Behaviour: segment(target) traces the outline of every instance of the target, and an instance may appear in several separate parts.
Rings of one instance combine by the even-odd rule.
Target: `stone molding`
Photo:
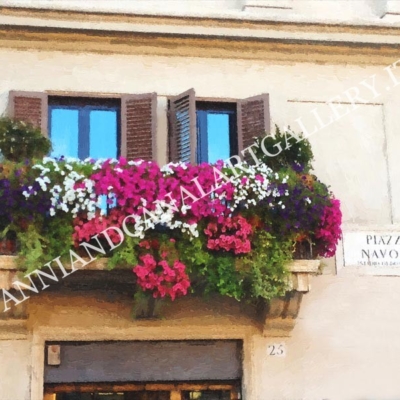
[[[294,260],[287,266],[289,271],[291,272],[289,285],[289,289],[301,292],[308,292],[310,289],[310,276],[317,273],[320,265],[320,260]],[[8,290],[12,289],[12,285],[13,281],[20,279],[22,271],[18,271],[16,264],[16,256],[0,255],[0,290],[4,289]],[[93,261],[84,268],[82,269],[91,271],[98,270],[102,271],[107,270],[107,259],[101,258]],[[66,264],[65,267],[67,270],[71,268]]]

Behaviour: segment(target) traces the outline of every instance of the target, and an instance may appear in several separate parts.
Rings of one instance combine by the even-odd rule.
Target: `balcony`
[[[265,157],[287,140],[287,132],[277,129],[267,149],[262,138],[256,144],[264,152],[259,154],[260,163],[253,165],[244,162],[234,165],[223,163],[193,165],[179,162],[160,167],[153,161],[101,160],[81,160],[42,158],[37,157],[28,162],[23,148],[15,149],[9,132],[5,139],[12,144],[4,152],[10,160],[2,163],[0,181],[0,201],[4,206],[0,212],[0,227],[3,234],[0,261],[0,287],[3,291],[4,309],[1,318],[23,321],[27,315],[26,306],[45,289],[47,296],[61,292],[72,298],[79,289],[87,296],[96,296],[94,290],[120,292],[135,296],[133,316],[143,324],[155,324],[160,315],[167,321],[181,314],[182,304],[198,319],[206,311],[222,317],[237,318],[269,335],[288,333],[292,329],[300,307],[302,295],[310,290],[310,276],[318,272],[321,257],[333,257],[341,231],[340,203],[318,179],[310,173],[312,156],[310,144],[305,140],[292,145],[291,150],[271,158]],[[28,131],[26,144],[31,136],[42,145],[43,153],[48,152],[49,146],[37,132]],[[24,125],[10,123],[9,129],[24,133]],[[161,305],[162,311],[159,315],[156,304]],[[32,151],[32,146],[26,145],[26,151]]]

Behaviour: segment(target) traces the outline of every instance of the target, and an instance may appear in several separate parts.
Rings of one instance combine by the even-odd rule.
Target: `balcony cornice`
[[[84,3],[69,2],[63,0],[57,3],[53,0],[46,3],[42,1],[18,0],[18,4],[11,0],[4,0],[0,11],[12,15],[43,15],[61,17],[65,19],[79,19],[79,15],[84,15],[86,21],[88,16],[99,16],[103,21],[112,20],[126,21],[127,19],[136,18],[180,20],[192,21],[197,20],[211,20],[231,23],[236,22],[244,22],[265,24],[269,23],[342,27],[346,29],[353,27],[358,28],[383,28],[400,27],[399,20],[385,20],[385,15],[397,15],[399,11],[399,6],[390,6],[386,12],[378,14],[345,13],[332,15],[325,12],[320,14],[305,12],[293,6],[290,1],[280,0],[278,6],[274,0],[266,4],[265,0],[247,0],[243,8],[221,8],[199,7],[194,6],[184,8],[180,7],[158,7],[154,4],[144,5],[137,2],[129,2],[129,7],[121,7],[121,4],[113,4],[109,2],[103,2],[103,5],[99,4],[99,0],[88,1]],[[276,12],[282,10],[286,12]]]
[[[397,60],[400,44],[399,27],[387,26],[362,26],[250,20],[244,19],[225,19],[209,17],[192,17],[110,14],[91,12],[35,10],[1,7],[0,12],[0,47],[29,50],[117,54],[130,54],[168,56],[180,56],[234,59],[264,59],[277,61],[316,62],[371,64],[388,64]]]
[[[0,26],[10,26],[30,28],[54,28],[60,31],[72,29],[76,32],[83,31],[134,33],[149,33],[165,35],[172,34],[183,36],[195,36],[237,38],[251,38],[255,40],[270,39],[280,40],[328,42],[332,44],[347,43],[355,43],[368,45],[377,44],[398,44],[400,27],[392,24],[387,26],[351,25],[324,23],[247,19],[189,16],[183,17],[177,16],[131,14],[112,14],[96,12],[64,11],[59,10],[55,11],[31,9],[14,9],[0,6]]]

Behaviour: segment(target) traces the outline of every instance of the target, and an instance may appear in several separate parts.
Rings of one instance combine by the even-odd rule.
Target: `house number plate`
[[[274,343],[267,346],[267,352],[268,356],[277,357],[285,357],[286,355],[286,348],[285,343]]]

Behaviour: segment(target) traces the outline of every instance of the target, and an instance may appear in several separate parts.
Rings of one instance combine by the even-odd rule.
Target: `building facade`
[[[313,147],[316,172],[342,202],[344,235],[335,258],[323,260],[323,274],[311,278],[316,263],[295,264],[292,268],[294,287],[303,298],[276,304],[265,321],[260,322],[235,304],[200,304],[190,300],[166,312],[164,319],[156,321],[133,321],[130,315],[131,299],[123,294],[124,275],[110,283],[110,291],[102,290],[92,282],[104,282],[103,271],[89,271],[97,275],[76,275],[64,289],[33,295],[25,305],[0,318],[0,400],[45,400],[65,398],[57,393],[100,391],[113,394],[128,390],[117,383],[128,369],[144,372],[130,388],[151,400],[196,398],[262,400],[400,400],[400,387],[397,363],[400,353],[400,314],[396,307],[400,292],[397,254],[400,219],[400,181],[398,111],[400,107],[400,10],[396,1],[363,0],[345,1],[245,0],[80,2],[55,0],[34,2],[3,0],[0,10],[0,111],[36,123],[45,131],[61,132],[65,122],[76,121],[76,143],[58,141],[56,152],[75,151],[79,157],[110,151],[127,156],[151,158],[162,164],[168,163],[168,104],[177,110],[189,103],[206,114],[208,106],[217,104],[221,114],[238,113],[250,101],[257,101],[262,126],[288,126],[307,135]],[[121,133],[108,149],[85,147],[85,139],[91,130],[81,131],[77,125],[100,118],[104,127]],[[16,270],[5,256],[0,257],[0,287],[9,288]],[[147,365],[127,362],[124,367],[117,361],[133,350],[146,355]],[[246,117],[238,125],[234,124],[241,140],[228,156],[246,147]],[[61,365],[51,367],[51,351],[57,352],[61,346]],[[156,342],[165,362],[160,364],[150,345]],[[130,130],[139,129],[138,143],[130,141]],[[85,293],[85,279],[93,283],[92,294]],[[88,363],[94,376],[84,375]]]

